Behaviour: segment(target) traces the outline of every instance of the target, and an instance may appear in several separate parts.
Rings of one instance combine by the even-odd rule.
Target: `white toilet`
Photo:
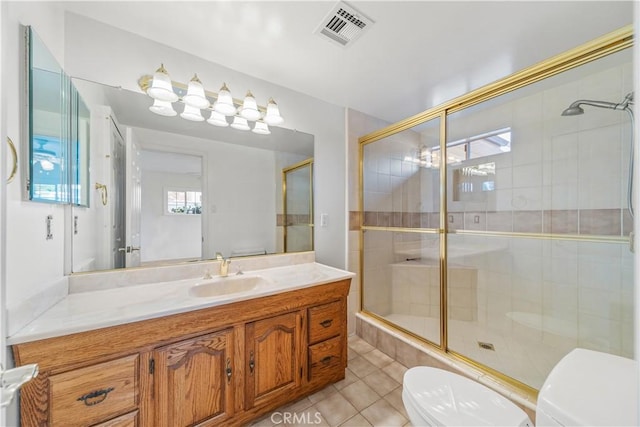
[[[402,399],[413,427],[424,426],[513,426],[532,427],[533,424],[525,412],[512,402],[496,392],[468,378],[442,369],[421,366],[409,369],[404,375]]]
[[[536,417],[536,426],[638,426],[638,394],[636,386],[638,375],[638,364],[633,360],[584,349],[575,349],[563,358],[550,373],[539,393]],[[427,367],[416,367],[408,370],[404,376],[402,398],[412,426],[534,426],[525,412],[503,396],[472,380],[448,371]]]
[[[638,391],[637,387],[638,375],[638,362],[631,359],[585,349],[574,349],[556,365],[548,376],[539,392],[536,414],[536,426],[638,426]]]

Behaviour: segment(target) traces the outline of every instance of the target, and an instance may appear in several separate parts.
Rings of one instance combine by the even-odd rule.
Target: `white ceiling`
[[[347,3],[375,22],[369,31],[345,49],[314,34],[314,30],[338,1],[237,1],[175,2],[61,2],[65,9],[159,42],[247,74],[335,104],[349,107],[391,122],[405,118],[633,22],[633,2],[597,1],[505,1],[497,2],[475,1],[351,1]]]

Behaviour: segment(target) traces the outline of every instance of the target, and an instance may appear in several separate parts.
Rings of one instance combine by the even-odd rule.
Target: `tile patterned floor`
[[[276,426],[291,427],[296,426],[367,427],[371,426],[390,427],[411,426],[402,402],[402,379],[407,368],[390,357],[375,348],[357,336],[349,336],[349,360],[345,379],[327,387],[312,395],[277,409],[250,425],[254,427],[272,427]]]

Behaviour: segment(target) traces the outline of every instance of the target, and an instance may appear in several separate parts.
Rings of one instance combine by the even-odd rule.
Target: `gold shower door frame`
[[[365,314],[393,328],[413,337],[435,349],[485,372],[520,390],[529,396],[536,398],[538,391],[534,388],[449,348],[448,343],[447,234],[457,234],[545,239],[558,239],[558,235],[550,234],[461,230],[449,231],[447,223],[448,212],[447,205],[447,115],[457,112],[590,62],[631,47],[633,43],[633,26],[629,25],[516,73],[437,106],[359,138],[359,236],[360,259],[359,266],[360,311]],[[399,227],[364,226],[364,146],[434,119],[440,119],[440,154],[439,158],[440,188],[439,229],[414,229]],[[364,234],[367,230],[376,231],[407,232],[436,234],[440,235],[440,343],[435,343],[397,325],[374,313],[364,309]],[[563,236],[564,240],[623,242],[628,242],[629,238],[601,238],[597,236]]]

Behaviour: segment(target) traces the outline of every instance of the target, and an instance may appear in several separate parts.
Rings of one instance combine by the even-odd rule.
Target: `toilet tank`
[[[638,363],[631,359],[585,349],[574,349],[555,366],[544,383],[539,393],[536,414],[536,426],[638,426]]]

